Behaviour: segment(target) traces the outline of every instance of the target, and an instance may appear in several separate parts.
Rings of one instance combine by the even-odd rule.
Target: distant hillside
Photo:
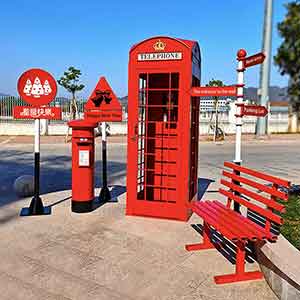
[[[0,93],[0,97],[5,97],[10,96],[10,95],[2,93]]]
[[[127,112],[128,100],[128,96],[123,96],[125,97],[118,97],[118,99],[120,102],[123,108],[124,107],[125,107],[125,111]]]
[[[287,87],[283,88],[282,88],[275,86],[271,86],[269,90],[270,100],[271,101],[288,101]],[[245,99],[246,99],[257,102],[258,101],[257,88],[253,87],[248,87],[250,88],[245,88]],[[123,96],[125,97],[120,97],[118,98],[122,105],[127,110],[128,96]],[[59,97],[56,99],[62,103],[69,103],[69,99],[65,97]],[[0,93],[0,97],[1,97],[10,96],[3,93]],[[83,101],[85,100],[80,100]]]
[[[269,97],[270,101],[278,102],[279,101],[288,101],[287,87],[283,88],[282,88],[275,86],[271,86],[269,89]],[[257,93],[258,89],[253,87],[248,87],[250,88],[245,88],[245,98],[256,102],[258,101],[258,97]]]
[[[282,88],[275,86],[271,86],[269,90],[270,100],[271,101],[276,101],[274,102],[283,101],[288,101],[287,87],[283,88]],[[258,88],[252,87],[248,87],[250,88],[245,88],[245,99],[246,99],[253,101],[258,102],[258,96],[257,94]],[[128,96],[126,96],[119,98],[120,103],[121,101],[122,106],[125,106],[127,111]]]

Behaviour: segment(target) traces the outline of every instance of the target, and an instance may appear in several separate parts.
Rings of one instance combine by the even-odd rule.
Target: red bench
[[[214,277],[216,283],[219,284],[258,279],[263,278],[262,273],[258,271],[250,272],[245,272],[245,264],[246,246],[249,242],[266,241],[276,241],[278,235],[273,232],[272,227],[277,224],[279,226],[283,224],[283,220],[275,211],[284,213],[285,206],[277,202],[277,199],[288,201],[288,192],[280,190],[280,187],[290,188],[290,182],[264,173],[255,171],[230,162],[225,162],[224,166],[229,169],[222,172],[224,179],[221,179],[221,184],[227,188],[220,188],[218,192],[227,198],[227,204],[225,205],[218,201],[206,201],[194,202],[192,205],[192,210],[203,219],[203,242],[199,244],[186,245],[186,250],[190,251],[215,248],[221,246],[214,244],[211,240],[212,229],[217,231],[227,239],[232,241],[237,247],[236,260],[236,273]],[[232,201],[245,209],[258,215],[258,219],[263,221],[263,226],[257,222],[250,219],[244,213],[240,213],[232,209]]]

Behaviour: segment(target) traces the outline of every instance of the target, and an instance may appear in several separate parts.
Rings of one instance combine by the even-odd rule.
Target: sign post
[[[237,98],[236,105],[237,109],[236,118],[236,134],[235,153],[235,157],[234,161],[235,163],[240,165],[242,161],[241,158],[241,149],[242,127],[242,117],[238,110],[239,109],[241,104],[243,104],[244,100],[244,72],[245,70],[244,63],[247,53],[244,49],[240,49],[237,54],[238,65],[237,72],[238,73],[237,78]]]
[[[51,214],[50,207],[44,207],[42,201],[40,197],[40,119],[35,119],[35,128],[34,149],[34,196],[31,202],[29,210],[29,213],[33,214]]]
[[[237,53],[237,59],[238,63],[237,72],[237,89],[236,112],[236,131],[235,150],[235,154],[234,163],[240,165],[242,161],[241,158],[241,150],[242,128],[242,116],[239,112],[239,110],[244,101],[244,72],[245,70],[244,63],[247,53],[244,49],[240,49]],[[234,202],[234,211],[241,213],[240,212],[240,205],[238,202]],[[235,171],[236,175],[240,175],[239,171]],[[240,184],[237,181],[236,184]]]
[[[102,130],[102,188],[99,195],[99,201],[100,203],[104,203],[109,201],[111,200],[111,196],[110,192],[108,188],[107,179],[107,150],[106,131],[106,122],[102,122],[101,128]]]
[[[108,187],[107,178],[107,141],[106,126],[106,122],[115,122],[122,121],[122,109],[121,105],[118,100],[113,91],[104,77],[101,77],[96,87],[91,95],[88,100],[85,106],[85,118],[91,120],[98,122],[102,122],[101,128],[102,138],[102,187],[99,196],[99,203],[105,203],[111,200],[111,195]]]
[[[242,161],[241,156],[241,149],[242,127],[242,119],[243,115],[247,115],[247,108],[249,112],[251,106],[244,106],[244,73],[247,68],[263,63],[265,57],[265,53],[258,53],[254,55],[247,57],[247,53],[244,49],[240,49],[237,54],[238,66],[237,70],[238,74],[237,85],[237,91],[236,114],[236,136],[235,153],[235,157],[234,162],[240,165]],[[244,111],[241,110],[244,109]]]
[[[254,55],[247,57],[247,53],[244,49],[240,49],[237,53],[238,66],[237,71],[237,90],[236,113],[236,131],[235,154],[234,163],[240,165],[242,161],[241,156],[241,151],[242,129],[242,117],[247,115],[256,116],[265,116],[267,113],[266,108],[261,106],[247,105],[244,104],[244,73],[246,68],[260,64],[264,61],[265,57],[264,53],[258,53]],[[234,202],[234,210],[240,213],[240,205],[236,202]],[[238,171],[235,171],[236,175],[240,175]]]
[[[22,99],[32,106],[24,106],[14,107],[13,114],[15,118],[22,119],[35,119],[34,155],[34,195],[31,201],[30,206],[22,209],[20,214],[21,216],[42,215],[47,215],[51,214],[51,207],[45,207],[40,196],[40,118],[49,119],[61,119],[61,112],[59,108],[45,107],[45,105],[51,102],[55,98],[57,90],[57,85],[55,80],[52,75],[45,71],[40,69],[30,69],[21,75],[18,81],[18,91]]]

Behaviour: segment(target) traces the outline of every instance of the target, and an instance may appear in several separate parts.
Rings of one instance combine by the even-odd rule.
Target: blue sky
[[[127,95],[127,75],[128,51],[133,44],[148,37],[159,35],[165,35],[197,40],[202,50],[202,84],[207,83],[212,77],[223,80],[228,85],[236,82],[236,65],[235,56],[238,48],[245,48],[251,55],[261,50],[262,29],[264,8],[264,0],[239,1],[235,0],[212,0],[180,1],[175,0],[149,1],[116,1],[88,0],[84,1],[68,0],[36,1],[11,0],[1,1],[0,20],[0,92],[16,95],[16,83],[20,74],[27,69],[37,67],[47,70],[57,78],[71,65],[81,69],[83,82],[86,86],[81,96],[88,96],[101,75],[105,76],[118,96]],[[273,45],[273,56],[281,40],[277,33],[276,24],[283,19],[285,12],[283,5],[288,1],[274,0]],[[258,86],[259,76],[259,66],[247,70],[245,77],[247,86]],[[272,66],[271,75],[271,84],[282,86],[287,85],[287,79],[280,76],[277,67]],[[67,94],[60,87],[58,95],[62,96]]]

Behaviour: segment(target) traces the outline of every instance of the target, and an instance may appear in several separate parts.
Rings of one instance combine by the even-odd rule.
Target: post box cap
[[[90,120],[83,119],[79,120],[73,120],[68,122],[68,126],[72,128],[93,128],[97,127],[98,123],[94,121]]]

